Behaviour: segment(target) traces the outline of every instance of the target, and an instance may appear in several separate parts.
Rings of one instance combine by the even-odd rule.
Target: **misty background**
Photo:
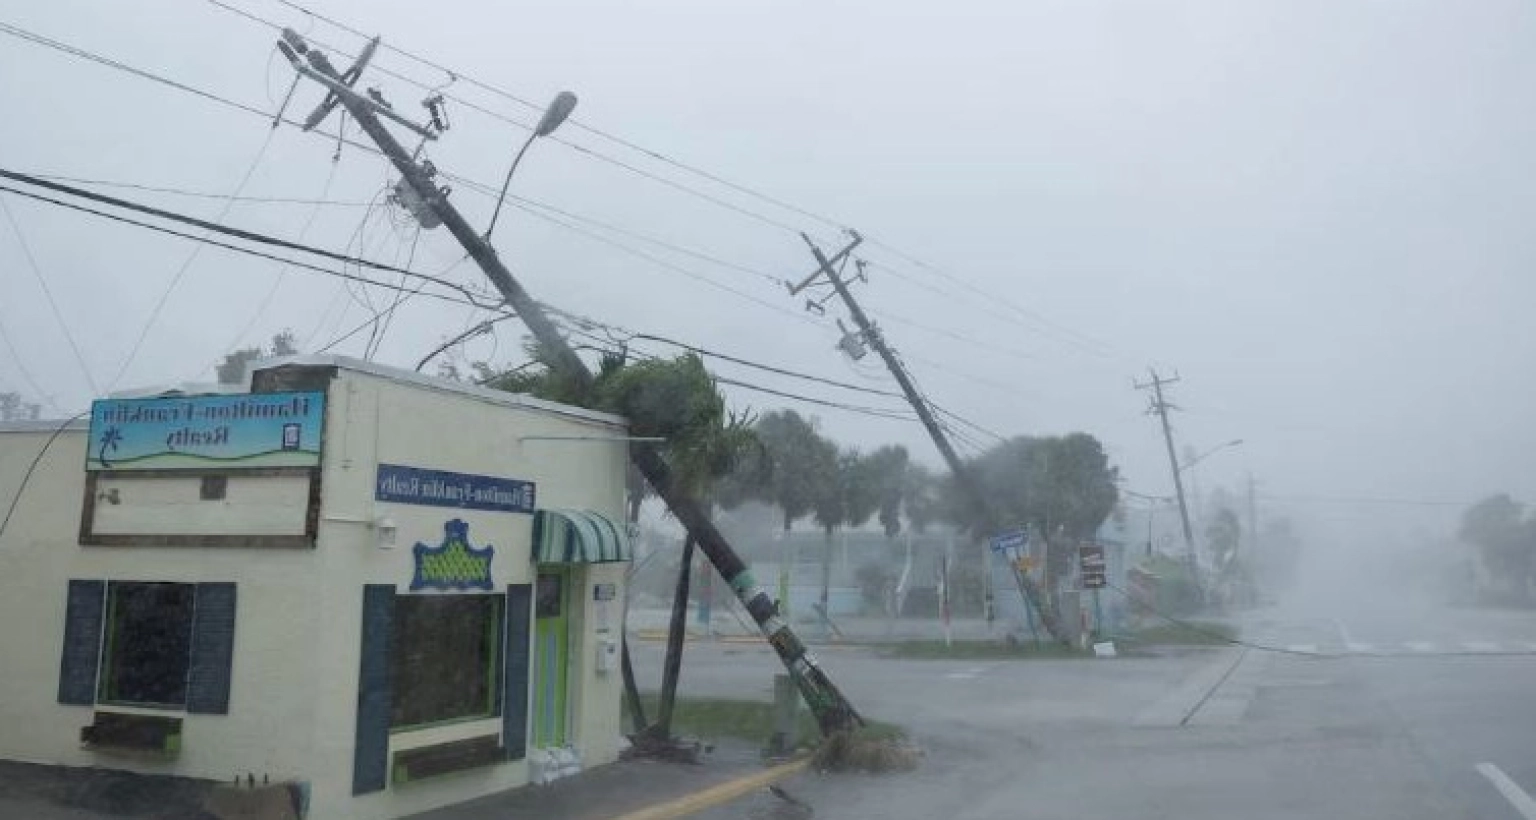
[[[1003,436],[1087,431],[1104,441],[1129,490],[1163,496],[1173,491],[1159,430],[1132,382],[1152,367],[1184,377],[1170,392],[1178,440],[1201,452],[1236,437],[1245,443],[1199,464],[1199,486],[1241,494],[1248,472],[1257,476],[1261,517],[1292,516],[1332,580],[1354,570],[1391,572],[1444,551],[1463,508],[1491,492],[1536,499],[1536,392],[1528,375],[1536,354],[1533,154],[1536,11],[1519,2],[959,3],[664,2],[660,3],[313,2],[314,9],[534,103],[524,106],[385,50],[363,78],[411,117],[426,92],[374,69],[403,73],[526,124],[559,89],[580,95],[574,123],[531,149],[511,188],[516,196],[712,256],[722,265],[535,207],[504,211],[495,239],[502,256],[537,298],[607,323],[840,380],[892,387],[873,355],[856,365],[835,352],[837,310],[815,318],[774,279],[801,279],[815,267],[797,230],[839,248],[838,225],[866,233],[869,282],[856,290],[935,402]],[[301,351],[319,351],[396,296],[7,196],[20,235],[0,223],[0,323],[16,352],[0,348],[0,386],[44,401],[47,416],[69,415],[110,390],[211,379],[223,355],[291,329]],[[380,157],[312,135],[13,38],[0,38],[0,165],[13,170],[243,196],[347,203],[234,202],[224,221],[477,284],[483,279],[443,230],[414,235],[377,202],[391,174]],[[274,113],[293,76],[268,27],[206,1],[160,0],[129,4],[61,0],[6,6],[3,21]],[[427,153],[443,171],[495,187],[526,131],[450,100],[451,131]],[[486,315],[420,297],[400,306],[372,358],[404,367]],[[802,405],[834,440],[864,448],[899,442],[931,465],[939,462],[919,424]],[[274,0],[232,5],[351,53],[362,41]],[[452,352],[454,361],[522,362],[521,329],[510,322]],[[900,409],[895,401],[815,389],[711,359],[716,373],[865,406]],[[226,201],[136,190],[115,193],[216,220]],[[818,215],[783,208],[613,142],[618,137]],[[492,200],[458,184],[452,198],[475,225],[488,221]],[[795,403],[726,385],[733,406],[766,409]],[[301,118],[320,97],[306,81],[287,113]],[[368,332],[330,349],[362,356]]]

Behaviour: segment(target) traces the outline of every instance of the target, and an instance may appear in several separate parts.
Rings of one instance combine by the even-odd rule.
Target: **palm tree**
[[[575,379],[559,377],[542,347],[529,345],[526,350],[534,366],[496,373],[484,365],[476,366],[484,385],[617,413],[628,418],[633,436],[664,438],[663,453],[678,485],[713,508],[717,483],[758,450],[752,416],[728,411],[715,382],[696,355],[630,362],[621,354],[604,354],[591,390],[583,390]],[[681,661],[694,542],[690,535],[685,541],[671,616],[657,721],[647,725],[625,642],[620,663],[636,731],[658,741],[669,740]],[[640,508],[651,489],[633,466],[627,481],[627,513],[632,523],[637,521]]]
[[[829,603],[831,570],[834,547],[833,535],[838,526],[858,527],[873,515],[878,504],[877,489],[871,471],[872,464],[861,458],[856,450],[847,450],[837,454],[829,442],[823,476],[815,484],[820,493],[814,503],[813,518],[822,527],[825,539],[822,562],[820,601],[821,615],[829,629],[831,625]]]

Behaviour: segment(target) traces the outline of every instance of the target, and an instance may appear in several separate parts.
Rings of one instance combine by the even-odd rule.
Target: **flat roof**
[[[251,361],[247,368],[247,386],[250,374],[256,371],[286,366],[311,366],[334,367],[424,389],[461,395],[496,405],[568,417],[628,429],[628,420],[622,416],[542,399],[526,394],[514,393],[426,375],[410,370],[384,365],[347,356],[327,354],[297,354]]]
[[[0,421],[0,433],[53,433],[62,427],[65,432],[87,431],[89,427],[88,420],[83,413],[81,416],[67,420],[51,419]]]

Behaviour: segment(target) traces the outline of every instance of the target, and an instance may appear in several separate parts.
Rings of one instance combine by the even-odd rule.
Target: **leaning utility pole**
[[[1134,383],[1137,390],[1153,390],[1153,395],[1147,413],[1159,416],[1166,446],[1177,497],[1183,535],[1186,547],[1186,556],[1195,584],[1199,586],[1198,566],[1196,561],[1194,537],[1189,516],[1180,467],[1175,452],[1173,437],[1168,418],[1168,409],[1179,409],[1165,400],[1162,386],[1178,382],[1181,378],[1176,374],[1171,378],[1160,378],[1154,369],[1148,369],[1152,379],[1147,383]]]
[[[553,355],[553,366],[575,380],[585,392],[593,382],[592,373],[545,314],[542,306],[516,281],[487,240],[467,222],[432,180],[436,170],[427,162],[418,163],[378,119],[382,115],[431,140],[441,130],[416,125],[395,112],[371,89],[368,98],[351,90],[367,57],[377,45],[376,38],[345,76],[337,71],[322,52],[309,47],[298,33],[286,28],[277,47],[299,72],[329,89],[326,99],[305,124],[311,128],[339,103],[392,163],[403,179],[395,192],[406,199],[425,228],[443,224],[486,275],[543,348]],[[734,591],[791,674],[824,734],[861,726],[861,718],[778,613],[771,598],[711,521],[707,511],[678,481],[656,445],[647,441],[634,441],[630,453],[637,468]]]
[[[790,295],[797,295],[824,276],[847,308],[858,329],[858,334],[847,334],[839,347],[850,354],[859,347],[860,340],[868,343],[881,357],[962,488],[984,517],[983,525],[991,532],[996,532],[1002,524],[994,514],[973,474],[963,463],[903,364],[886,342],[878,327],[873,323],[855,299],[836,266],[848,257],[863,241],[858,232],[850,230],[851,242],[829,259],[807,234],[801,234],[818,263],[818,270],[797,285],[789,285]],[[1026,576],[1019,574],[1019,584],[1050,634],[1057,639],[1063,638],[1057,618],[1043,603],[1038,585]],[[808,301],[808,306],[820,307],[820,303]]]

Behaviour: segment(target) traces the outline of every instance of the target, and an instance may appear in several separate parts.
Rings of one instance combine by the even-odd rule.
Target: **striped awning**
[[[533,560],[538,563],[558,564],[624,562],[632,560],[632,547],[623,526],[598,513],[581,510],[559,510],[548,509],[535,511],[533,526]]]

